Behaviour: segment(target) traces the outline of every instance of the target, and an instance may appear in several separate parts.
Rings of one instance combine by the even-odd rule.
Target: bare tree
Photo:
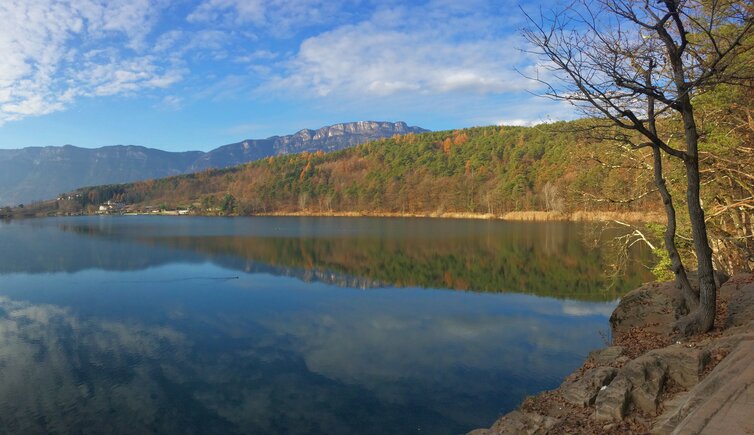
[[[671,195],[667,187],[663,174],[662,157],[660,147],[651,142],[653,157],[653,171],[654,181],[661,196],[665,211],[667,223],[664,235],[664,244],[669,257],[676,284],[681,290],[687,310],[692,311],[698,307],[699,301],[699,295],[691,286],[675,242],[677,226],[676,212]],[[647,99],[647,110],[646,114],[648,128],[651,134],[657,135],[655,97],[650,95]],[[652,87],[652,71],[655,67],[653,59],[647,59],[647,69],[644,70],[645,86]]]
[[[542,189],[542,193],[544,197],[545,203],[545,207],[547,211],[562,212],[564,208],[564,204],[563,200],[560,195],[558,186],[553,183],[549,181],[545,183]]]
[[[298,202],[299,210],[301,211],[305,211],[307,207],[309,200],[309,196],[308,192],[301,192],[298,197]]]
[[[620,136],[634,148],[650,147],[654,150],[655,180],[665,204],[668,226],[665,239],[672,260],[677,253],[674,242],[675,213],[662,177],[661,152],[683,161],[686,176],[686,199],[696,257],[700,292],[698,307],[677,325],[683,334],[708,331],[714,324],[717,290],[713,274],[712,253],[707,236],[704,212],[700,202],[699,136],[692,97],[718,84],[734,82],[752,75],[751,65],[737,61],[750,46],[745,45],[754,28],[752,0],[577,0],[569,6],[551,14],[541,13],[537,21],[528,15],[530,24],[523,34],[546,60],[550,74],[537,78],[547,86],[547,96],[571,102],[597,116],[608,119],[627,133]],[[677,117],[683,128],[683,148],[674,147],[656,131],[657,117]],[[678,265],[677,282],[683,286],[684,269],[679,258],[673,269]]]

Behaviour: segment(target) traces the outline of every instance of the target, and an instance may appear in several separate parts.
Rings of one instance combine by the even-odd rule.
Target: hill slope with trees
[[[81,186],[111,183],[122,183],[194,172],[210,168],[224,168],[271,156],[301,152],[331,151],[345,148],[374,139],[412,132],[423,132],[428,130],[410,126],[403,122],[358,121],[327,126],[315,130],[303,129],[294,134],[263,139],[250,139],[216,148],[208,152],[195,151],[171,152],[137,146],[109,146],[91,149],[68,145],[61,147],[34,147],[12,150],[0,150],[0,206],[16,204],[51,198],[61,193]]]

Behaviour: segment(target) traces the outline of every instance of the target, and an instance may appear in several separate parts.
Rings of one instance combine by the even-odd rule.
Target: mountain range
[[[358,121],[327,126],[316,130],[304,129],[290,135],[274,136],[264,139],[251,139],[218,147],[208,152],[196,151],[172,152],[132,145],[107,146],[93,149],[76,147],[71,145],[61,146],[33,147],[0,151],[0,205],[12,205],[53,198],[59,194],[79,187],[103,184],[121,183],[200,171],[205,169],[229,167],[271,156],[293,153],[339,150],[372,140],[410,133],[420,133],[429,131],[401,122]]]

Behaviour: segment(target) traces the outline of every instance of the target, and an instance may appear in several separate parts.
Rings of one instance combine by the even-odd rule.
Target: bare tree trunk
[[[664,0],[668,11],[676,22],[681,35],[681,44],[676,46],[666,29],[659,27],[660,37],[666,45],[666,51],[673,73],[673,78],[678,95],[676,100],[678,110],[682,116],[686,148],[683,160],[685,165],[687,181],[687,204],[695,252],[697,257],[697,267],[700,295],[698,308],[678,324],[679,330],[686,335],[707,332],[714,326],[717,290],[712,262],[712,251],[709,244],[703,210],[700,201],[700,180],[698,147],[699,137],[690,95],[691,90],[687,82],[683,56],[687,41],[685,32],[678,9],[679,4],[671,0]]]
[[[686,271],[675,243],[676,225],[676,214],[672,198],[668,190],[662,174],[662,164],[661,153],[658,147],[653,147],[654,165],[654,179],[660,193],[665,210],[667,221],[667,225],[664,234],[664,243],[671,262],[671,269],[674,273],[676,285],[681,291],[686,305],[686,309],[691,312],[697,309],[699,302],[699,295],[691,286],[687,276]]]
[[[667,224],[664,236],[664,243],[671,262],[671,268],[674,274],[676,285],[681,291],[687,311],[692,312],[698,308],[699,296],[690,285],[683,263],[675,243],[675,239],[677,224],[675,210],[671,195],[667,187],[663,174],[662,157],[660,148],[655,143],[652,147],[653,153],[653,166],[654,180],[662,199],[667,219]],[[657,136],[655,102],[655,96],[648,96],[647,103],[648,126],[650,133]],[[650,59],[648,67],[645,72],[645,86],[652,87],[652,69],[656,66]]]
[[[713,327],[715,318],[717,289],[714,277],[714,271],[712,263],[712,251],[709,245],[703,210],[700,201],[700,180],[698,150],[698,134],[689,97],[686,93],[681,98],[683,121],[685,132],[687,148],[687,156],[684,160],[687,178],[687,197],[688,209],[695,251],[697,258],[697,269],[700,293],[699,304],[698,308],[689,316],[688,320],[679,323],[679,328],[685,335],[709,331]]]

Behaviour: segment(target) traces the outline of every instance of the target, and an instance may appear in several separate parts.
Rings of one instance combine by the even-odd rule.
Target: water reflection
[[[411,286],[492,292],[515,292],[585,300],[613,301],[623,292],[650,278],[646,270],[634,261],[626,273],[616,278],[607,279],[605,272],[611,254],[585,242],[587,226],[568,223],[517,223],[454,221],[369,219],[180,219],[106,218],[98,219],[50,221],[35,226],[32,231],[19,224],[15,231],[0,231],[0,244],[18,247],[12,250],[0,250],[0,273],[25,272],[76,271],[94,267],[109,270],[134,270],[172,262],[212,262],[227,268],[248,272],[262,272],[295,277],[308,281],[321,281],[346,287]]]
[[[509,227],[484,223],[371,222],[370,227],[338,220],[307,220],[77,219],[30,221],[0,225],[0,423],[8,432],[227,433],[388,434],[415,433],[454,434],[490,424],[497,416],[512,409],[526,395],[556,386],[589,350],[600,346],[612,303],[495,292],[521,289],[537,280],[522,273],[561,274],[536,290],[553,292],[597,285],[594,281],[567,271],[567,265],[586,273],[599,269],[599,257],[581,265],[578,257],[591,254],[570,232],[550,228],[551,235],[539,237],[531,226]],[[490,291],[485,293],[424,289],[417,287],[448,287]],[[479,278],[469,271],[504,274],[504,278]],[[572,291],[585,299],[606,297],[590,291]],[[372,291],[355,290],[356,285],[383,285]],[[563,264],[549,267],[546,259],[555,257]]]

